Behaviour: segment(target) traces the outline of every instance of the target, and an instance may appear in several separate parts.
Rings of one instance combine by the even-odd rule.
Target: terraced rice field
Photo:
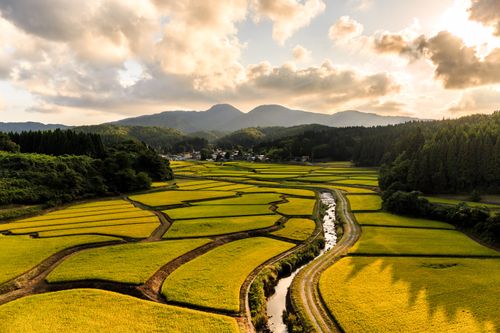
[[[397,258],[347,257],[330,267],[321,277],[319,286],[322,297],[345,332],[497,332],[500,327],[500,318],[498,314],[498,296],[500,292],[500,267],[498,259],[416,258]]]
[[[310,219],[298,218],[291,218],[286,222],[285,227],[281,229],[271,233],[274,235],[290,239],[295,240],[303,241],[310,237],[315,229],[316,225],[314,221]]]
[[[203,190],[190,191],[186,190],[173,190],[167,191],[156,192],[145,194],[130,196],[130,199],[152,207],[155,207],[181,204],[184,202],[188,202],[198,200],[210,199],[228,197],[235,196],[237,192],[227,192]]]
[[[170,332],[181,333],[190,332],[196,326],[196,332],[210,333],[215,332],[233,333],[239,331],[236,320],[230,317],[146,301],[132,297],[106,291],[90,289],[75,289],[26,297],[0,306],[1,319],[0,326],[0,331],[6,333],[30,332],[49,333],[57,332],[66,333],[80,333],[93,332],[97,333],[118,332],[128,333],[145,332]]]
[[[349,194],[347,197],[352,211],[371,211],[380,210],[382,205],[382,201],[379,195],[361,195]]]
[[[98,280],[113,281],[132,284],[139,284],[143,283],[157,271],[162,266],[172,260],[185,253],[210,242],[209,239],[192,239],[188,240],[180,240],[145,243],[136,243],[119,245],[86,250],[72,256],[66,260],[53,271],[48,276],[46,280],[50,283],[84,280]]]
[[[362,225],[371,226],[381,226],[404,227],[427,228],[432,228],[455,229],[452,225],[444,222],[409,217],[398,215],[391,214],[386,212],[376,212],[374,213],[355,213],[354,215],[358,223]]]
[[[232,217],[212,218],[177,220],[169,229],[163,238],[203,237],[208,236],[221,235],[238,232],[261,229],[270,227],[277,223],[281,217],[276,215],[263,215],[259,216],[240,216]]]
[[[204,201],[193,203],[193,205],[215,206],[222,205],[266,205],[270,204],[274,202],[278,202],[283,200],[279,194],[273,193],[258,193],[254,194],[250,193],[238,197],[225,199],[214,200]]]
[[[261,237],[256,237],[235,241],[221,246],[185,264],[168,276],[163,285],[162,292],[167,300],[186,304],[190,304],[235,313],[240,312],[240,288],[246,278],[256,267],[275,256],[292,248],[294,244]]]
[[[316,201],[311,199],[294,198],[291,197],[287,198],[288,203],[280,204],[278,206],[277,212],[285,215],[292,216],[310,216],[313,214]]]
[[[406,228],[389,228],[365,226],[362,230],[361,238],[349,252],[353,254],[408,255],[438,255],[461,256],[496,256],[500,257],[500,253],[494,250],[485,247],[475,242],[459,231],[451,230],[428,229]]]
[[[271,214],[275,214],[270,209],[268,205],[220,205],[208,208],[207,206],[199,205],[201,206],[196,206],[172,209],[163,211],[173,220],[183,219],[206,218],[213,217],[240,216],[262,215]]]

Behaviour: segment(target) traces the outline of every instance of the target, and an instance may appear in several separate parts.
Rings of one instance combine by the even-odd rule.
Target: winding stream
[[[272,333],[289,333],[282,317],[283,313],[286,309],[286,300],[289,287],[294,277],[304,266],[301,266],[293,272],[290,276],[280,279],[275,289],[275,293],[269,297],[267,303],[268,327]],[[335,211],[336,205],[335,200],[332,194],[328,192],[320,193],[320,201],[328,207],[323,217],[323,225],[325,240],[325,247],[314,260],[315,260],[334,247],[337,241],[337,237],[335,229]]]

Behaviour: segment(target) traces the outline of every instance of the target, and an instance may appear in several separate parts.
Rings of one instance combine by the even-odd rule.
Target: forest
[[[124,141],[103,146],[99,135],[78,133],[68,130],[62,130],[38,132],[25,132],[18,134],[0,134],[0,204],[43,204],[52,205],[84,198],[148,189],[153,181],[173,179],[173,175],[168,161],[160,157],[153,149],[142,143],[134,141]]]

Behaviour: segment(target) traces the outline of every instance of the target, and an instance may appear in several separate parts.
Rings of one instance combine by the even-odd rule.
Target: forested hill
[[[308,156],[313,160],[351,160],[361,166],[375,166],[386,165],[382,170],[381,184],[383,188],[396,181],[411,189],[421,190],[428,193],[451,192],[462,192],[477,189],[488,192],[498,192],[500,188],[500,128],[500,110],[491,115],[474,115],[452,120],[424,122],[414,122],[398,125],[368,128],[361,127],[339,128],[324,128],[306,131],[297,135],[290,136],[271,141],[258,143],[254,148],[257,152],[263,153],[275,160],[288,160],[301,156]]]

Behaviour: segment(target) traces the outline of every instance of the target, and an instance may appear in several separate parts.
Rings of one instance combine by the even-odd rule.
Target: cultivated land
[[[314,221],[309,219],[299,218],[290,218],[286,223],[283,229],[281,229],[272,233],[274,235],[295,240],[305,240],[310,237],[314,230],[316,225]]]
[[[236,313],[240,312],[240,288],[246,278],[256,267],[275,256],[292,248],[294,244],[267,238],[257,237],[232,242],[217,248],[187,263],[172,273],[165,281],[162,288],[162,292],[168,300],[185,304],[189,304]]]
[[[498,259],[426,258],[387,258],[347,257],[330,267],[320,278],[320,292],[329,309],[346,332],[497,332],[500,327],[500,320],[498,316],[498,296],[500,292],[500,267]]]
[[[168,230],[164,237],[167,238],[172,238],[195,237],[220,235],[244,231],[267,228],[273,226],[282,217],[274,215],[263,215],[261,216],[246,216],[234,217],[208,218],[189,220],[178,220]]]
[[[298,274],[292,287],[292,303],[299,316],[319,332],[330,332],[336,321],[345,332],[438,331],[497,332],[500,326],[496,315],[500,257],[497,251],[481,246],[446,223],[394,215],[381,211],[381,198],[376,194],[377,170],[368,168],[355,168],[347,162],[325,163],[306,166],[243,162],[218,163],[173,161],[172,166],[177,177],[174,181],[156,183],[152,191],[129,196],[137,206],[124,199],[96,201],[74,205],[39,216],[0,224],[0,271],[0,299],[0,332],[228,332],[249,331],[250,310],[245,299],[251,282],[266,262],[288,251],[294,251],[312,239],[318,217],[317,200],[318,191],[337,189],[348,195],[339,197],[339,215],[343,217],[344,233],[337,246]],[[362,226],[361,239],[353,246],[360,232],[353,216]],[[355,213],[351,215],[346,200]],[[348,256],[335,263],[346,252]],[[42,294],[31,295],[33,289]],[[83,289],[79,287],[113,290]]]
[[[229,333],[238,332],[238,326],[234,318],[141,300],[128,296],[99,290],[87,289],[76,289],[26,297],[10,303],[0,306],[1,319],[0,324],[0,331],[7,333],[30,332],[50,333],[55,332],[73,333],[96,332],[102,333],[115,332],[131,333],[142,332],[174,332],[178,333],[191,332],[195,326],[197,332],[225,332]]]
[[[113,281],[132,284],[140,284],[145,282],[151,276],[162,266],[172,260],[185,253],[210,242],[208,239],[195,239],[193,240],[181,240],[146,243],[140,243],[126,244],[86,250],[72,256],[65,261],[49,274],[46,280],[50,283],[84,280],[100,280]]]

